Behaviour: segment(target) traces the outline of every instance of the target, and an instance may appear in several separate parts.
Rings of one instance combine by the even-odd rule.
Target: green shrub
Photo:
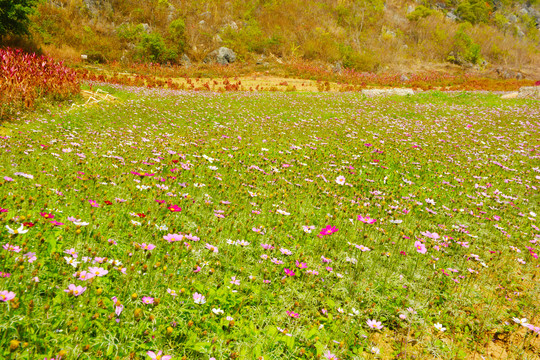
[[[340,44],[339,47],[342,62],[344,67],[352,69],[359,71],[366,71],[373,72],[378,70],[380,66],[380,62],[375,52],[367,50],[365,50],[362,52],[355,51],[351,46],[347,45]]]
[[[151,32],[153,33],[143,33],[139,43],[137,47],[139,53],[139,57],[143,60],[162,63],[171,61],[172,62],[176,61],[178,54],[174,50],[167,47],[163,38],[159,33]]]
[[[472,24],[483,23],[487,23],[489,19],[493,7],[490,3],[485,0],[466,0],[459,4],[457,9],[457,13],[461,18],[463,20],[471,23]]]
[[[420,19],[425,18],[433,14],[434,12],[435,11],[424,6],[420,5],[415,8],[411,13],[407,15],[407,19],[411,21],[417,21]]]
[[[171,22],[168,27],[168,31],[170,40],[174,45],[178,53],[183,53],[186,47],[186,36],[185,31],[186,27],[183,19],[179,18]]]
[[[455,62],[460,64],[465,63],[477,64],[481,63],[483,59],[481,55],[481,49],[480,45],[476,44],[470,36],[465,31],[472,26],[468,25],[462,24],[457,31],[454,36],[453,41],[453,51],[454,55],[449,57],[448,60],[452,62]]]
[[[227,27],[223,30],[221,35],[225,45],[232,48],[238,55],[239,59],[244,59],[251,53],[256,53],[260,54],[271,50],[281,44],[282,38],[278,35],[274,34],[270,36],[266,35],[265,34],[257,20],[251,18],[245,26],[237,30]]]
[[[136,25],[131,23],[127,23],[121,25],[116,28],[116,34],[119,39],[131,42],[135,41],[140,39],[142,35],[145,31],[143,25],[141,24]]]

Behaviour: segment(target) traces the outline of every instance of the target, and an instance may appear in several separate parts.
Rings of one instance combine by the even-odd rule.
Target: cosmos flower
[[[5,290],[1,291],[0,292],[0,301],[5,302],[13,300],[16,296],[17,295],[13,292]]]
[[[377,330],[381,330],[383,328],[382,323],[375,320],[370,320],[368,319],[366,323],[372,329]]]

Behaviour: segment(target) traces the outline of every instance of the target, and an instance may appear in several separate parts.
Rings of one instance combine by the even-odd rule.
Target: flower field
[[[496,95],[430,92],[403,98],[367,98],[357,93],[310,93],[188,92],[115,86],[106,88],[122,101],[39,114],[20,124],[10,123],[0,142],[0,359],[448,359],[537,359],[540,352],[540,270],[538,256],[540,249],[540,104],[531,100],[500,100]]]

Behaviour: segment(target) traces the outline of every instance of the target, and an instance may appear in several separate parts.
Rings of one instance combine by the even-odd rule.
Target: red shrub
[[[65,100],[80,92],[79,80],[75,71],[64,66],[61,62],[57,62],[50,58],[33,54],[28,54],[18,50],[8,48],[0,50],[0,119],[4,119],[25,108],[32,108],[37,98],[45,98],[55,100]]]

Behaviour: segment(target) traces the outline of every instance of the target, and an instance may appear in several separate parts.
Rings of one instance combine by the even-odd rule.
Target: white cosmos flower
[[[213,308],[212,311],[214,314],[219,315],[224,313],[224,311],[219,308]]]
[[[11,228],[7,225],[6,224],[6,228],[10,234],[23,234],[29,231],[27,230],[29,229],[24,229],[24,225],[22,225],[17,229],[15,230]]]
[[[288,216],[289,215],[291,214],[283,210],[279,209],[277,209],[276,212],[280,214]]]
[[[445,329],[442,325],[443,324],[438,323],[434,324],[434,327],[438,330],[442,332],[446,331],[446,327]]]
[[[341,175],[337,177],[335,181],[336,181],[336,183],[340,185],[344,185],[345,183],[345,177]]]

